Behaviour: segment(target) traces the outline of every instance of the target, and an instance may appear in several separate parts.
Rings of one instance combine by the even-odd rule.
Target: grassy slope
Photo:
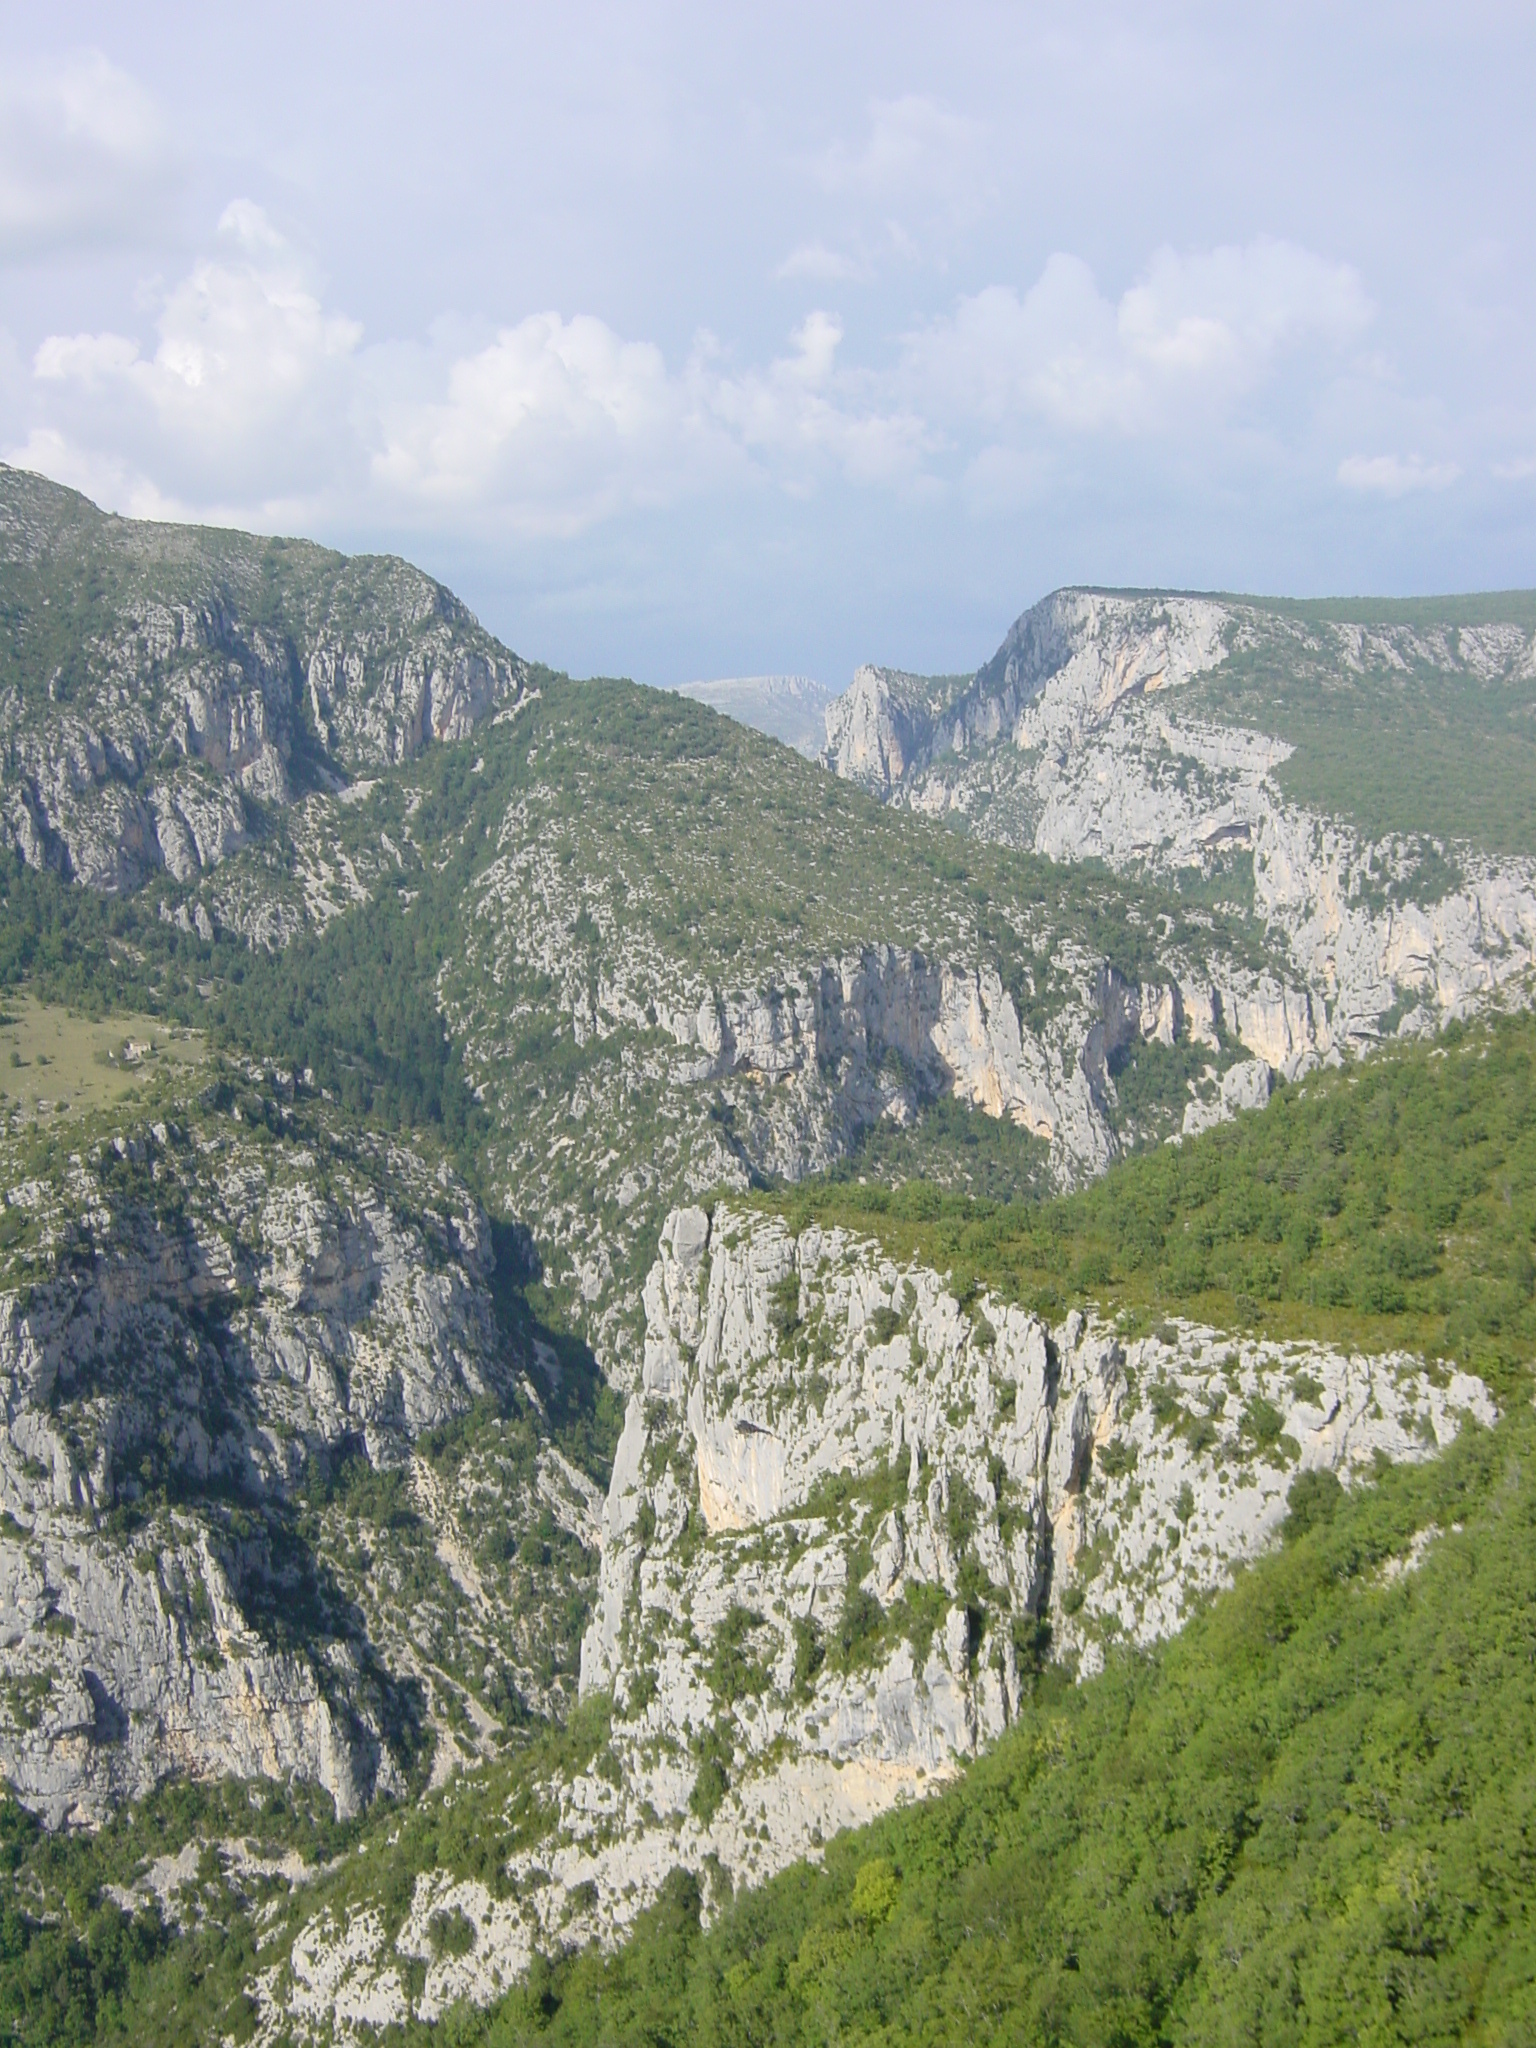
[[[1345,669],[1334,661],[1310,658],[1285,636],[1235,654],[1189,693],[1190,709],[1275,733],[1297,750],[1277,773],[1281,786],[1296,802],[1351,819],[1371,838],[1397,833],[1466,840],[1496,855],[1536,854],[1536,676],[1486,681],[1471,673],[1431,667]],[[1420,633],[1508,623],[1529,632],[1536,623],[1536,592],[1514,592],[1408,600],[1252,601],[1305,629],[1333,623],[1406,629]]]
[[[41,1003],[25,995],[0,1014],[0,1116],[64,1115],[126,1105],[161,1067],[195,1066],[204,1055],[198,1035],[181,1031],[170,1034],[151,1018],[119,1015],[111,1019],[88,1019],[61,1006]],[[129,1044],[138,1048],[130,1059],[126,1055]]]
[[[1440,1044],[1394,1047],[1343,1071],[1316,1075],[1278,1093],[1270,1106],[1194,1141],[1130,1159],[1081,1194],[1043,1204],[980,1204],[917,1182],[895,1189],[811,1183],[778,1201],[796,1222],[815,1217],[877,1234],[892,1252],[950,1270],[961,1290],[982,1286],[1057,1316],[1074,1301],[1094,1300],[1147,1318],[1177,1311],[1226,1327],[1253,1322],[1279,1335],[1310,1335],[1378,1350],[1400,1345],[1456,1360],[1506,1385],[1536,1353],[1536,1020],[1524,1015],[1452,1033]]]

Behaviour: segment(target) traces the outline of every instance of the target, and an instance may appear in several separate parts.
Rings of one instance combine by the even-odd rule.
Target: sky
[[[841,688],[861,660],[945,673],[979,666],[1027,604],[1068,581],[1308,594],[1429,592],[1536,585],[1536,8],[1507,5],[900,5],[367,5],[22,5],[0,3],[0,458],[43,471],[120,513],[224,523],[403,553],[450,584],[511,647],[561,667],[667,684],[716,675],[798,672]]]

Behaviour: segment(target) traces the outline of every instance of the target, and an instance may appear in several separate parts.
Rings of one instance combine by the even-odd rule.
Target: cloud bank
[[[1174,435],[1219,442],[1254,395],[1301,358],[1323,375],[1369,330],[1373,307],[1354,269],[1273,239],[1197,253],[1160,249],[1118,299],[1105,294],[1082,259],[1058,252],[1024,290],[1002,283],[959,298],[950,313],[902,336],[884,368],[844,367],[845,323],[825,308],[808,312],[766,363],[741,363],[706,332],[675,365],[653,341],[621,335],[593,313],[542,310],[457,353],[366,337],[360,323],[333,306],[259,206],[237,199],[221,215],[214,250],[162,295],[150,339],[112,331],[46,335],[31,361],[31,432],[9,459],[39,461],[138,506],[264,519],[354,511],[364,498],[401,519],[524,536],[572,538],[603,522],[711,494],[770,489],[805,498],[828,479],[891,491],[941,492],[968,476],[1019,476],[1059,437],[1115,443]],[[1347,457],[1337,470],[1344,487],[1392,493],[1443,480],[1435,466]],[[862,180],[897,177],[906,158],[888,138],[837,174]]]
[[[1154,18],[1120,0],[1011,9],[963,0],[941,17],[901,0],[877,10],[709,10],[694,0],[646,17],[593,0],[505,17],[445,0],[428,38],[409,8],[134,14],[79,0],[66,25],[102,48],[59,52],[56,19],[15,9],[0,31],[0,456],[36,465],[121,510],[227,521],[410,553],[456,584],[510,640],[572,665],[682,674],[847,670],[869,657],[945,668],[981,657],[1023,602],[1061,580],[1380,590],[1529,582],[1536,525],[1536,395],[1530,356],[1536,213],[1522,100],[1536,29],[1421,13],[1411,34],[1378,5],[1287,20],[1223,9]]]

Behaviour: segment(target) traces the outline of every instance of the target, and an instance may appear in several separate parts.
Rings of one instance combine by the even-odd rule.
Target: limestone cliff
[[[826,765],[885,799],[965,822],[973,831],[1068,862],[1097,859],[1122,872],[1174,877],[1232,871],[1232,896],[1253,920],[1284,939],[1295,991],[1316,1013],[1300,1037],[1239,1038],[1272,1065],[1294,1072],[1296,1058],[1356,1047],[1395,1029],[1422,1030],[1526,984],[1536,957],[1536,868],[1527,858],[1496,858],[1471,845],[1429,847],[1409,833],[1374,840],[1344,820],[1286,799],[1274,777],[1293,750],[1285,740],[1180,709],[1177,694],[1258,648],[1272,661],[1347,679],[1364,665],[1495,680],[1531,672],[1536,646],[1521,629],[1470,628],[1436,634],[1325,624],[1306,629],[1252,601],[1059,591],[1024,614],[967,689],[930,711],[878,671],[864,668],[828,712]]]
[[[521,1589],[504,1584],[506,1548],[476,1551],[498,1526],[515,1532],[549,1515],[595,1549],[597,1492],[540,1427],[555,1363],[497,1326],[490,1225],[463,1187],[401,1147],[337,1141],[322,1121],[283,1113],[281,1088],[267,1102],[276,1132],[202,1106],[74,1156],[60,1174],[18,1182],[5,1193],[9,1278],[0,1292],[0,1773],[50,1824],[90,1822],[169,1775],[307,1776],[351,1813],[381,1789],[399,1790],[436,1722],[442,1763],[496,1728],[484,1681],[503,1667],[535,1705],[555,1705],[561,1689],[536,1675],[558,1649],[559,1572]],[[499,1419],[523,1411],[544,1447],[514,1450]],[[482,1425],[452,1459],[431,1448],[473,1411]]]
[[[1368,1483],[1379,1459],[1420,1459],[1495,1410],[1482,1383],[1404,1355],[1370,1358],[1173,1324],[1137,1338],[1075,1312],[1055,1329],[983,1295],[962,1308],[939,1275],[837,1229],[790,1233],[779,1218],[729,1204],[672,1213],[647,1282],[645,1354],[603,1510],[600,1598],[582,1650],[582,1691],[612,1697],[608,1742],[588,1769],[547,1781],[548,1835],[512,1857],[497,1883],[423,1871],[397,1934],[372,1910],[309,1920],[285,1968],[265,1972],[260,1996],[269,2035],[321,2026],[342,2010],[384,2021],[437,2018],[457,1997],[486,2002],[551,1944],[614,1939],[680,1863],[700,1873],[707,1901],[819,1851],[832,1833],[936,1788],[1010,1723],[1047,1624],[1050,1653],[1090,1673],[1115,1640],[1147,1644],[1179,1628],[1195,1603],[1277,1536],[1294,1478],[1313,1469]],[[459,1912],[475,1931],[460,1953],[444,1954],[432,1924]]]
[[[45,479],[0,466],[0,571],[8,596],[8,655],[0,688],[0,839],[29,861],[102,891],[129,891],[161,869],[182,884],[221,863],[263,830],[263,816],[311,787],[338,787],[354,774],[411,758],[432,742],[455,740],[526,692],[527,674],[441,585],[397,559],[344,558],[312,545],[113,518]]]

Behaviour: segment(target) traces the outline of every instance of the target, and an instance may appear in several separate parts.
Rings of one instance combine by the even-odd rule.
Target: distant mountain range
[[[691,682],[678,687],[678,694],[707,705],[768,736],[780,740],[808,757],[817,758],[826,744],[825,714],[834,694],[812,678],[795,675],[770,675]]]

